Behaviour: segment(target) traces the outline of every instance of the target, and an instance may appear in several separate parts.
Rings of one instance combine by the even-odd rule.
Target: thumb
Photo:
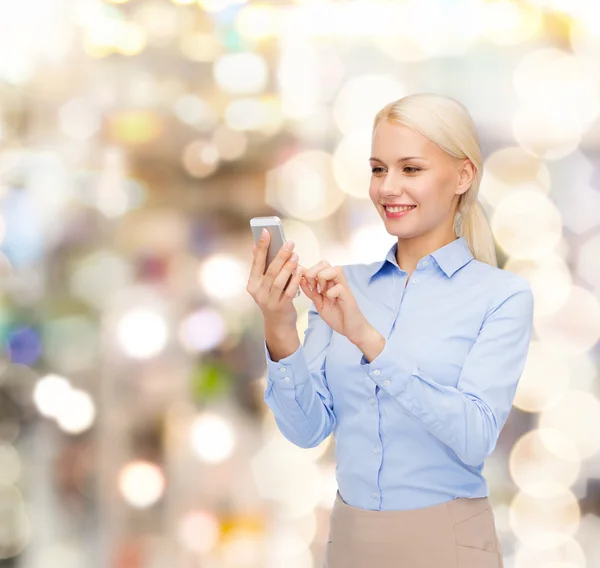
[[[304,275],[301,279],[300,284],[301,287],[306,296],[314,303],[317,310],[320,311],[323,305],[324,298],[322,294],[318,292],[316,287],[310,290],[308,283]]]

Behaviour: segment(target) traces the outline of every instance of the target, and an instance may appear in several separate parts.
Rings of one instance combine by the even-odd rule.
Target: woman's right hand
[[[253,261],[249,278],[246,289],[261,310],[266,324],[275,328],[296,328],[297,314],[293,301],[299,286],[302,273],[302,268],[298,263],[297,255],[293,254],[294,242],[286,241],[277,254],[265,272],[266,257],[271,235],[265,229],[253,251]],[[283,289],[291,275],[293,275],[285,291]]]

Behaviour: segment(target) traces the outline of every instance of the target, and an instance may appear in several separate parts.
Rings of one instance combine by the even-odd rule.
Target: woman
[[[284,246],[263,275],[269,235],[254,248],[254,260],[247,288],[263,312],[268,376],[264,398],[285,438],[303,448],[316,446],[332,432],[335,436],[338,489],[333,507],[325,556],[328,568],[498,568],[504,566],[486,481],[482,474],[484,460],[492,452],[509,413],[528,350],[533,319],[533,295],[526,279],[498,268],[489,223],[477,197],[483,161],[473,121],[464,106],[454,99],[432,94],[412,94],[387,105],[375,117],[372,140],[370,196],[388,232],[398,238],[383,261],[332,267],[326,260],[304,270],[290,247]],[[298,338],[293,298],[299,286],[312,302],[303,345]]]

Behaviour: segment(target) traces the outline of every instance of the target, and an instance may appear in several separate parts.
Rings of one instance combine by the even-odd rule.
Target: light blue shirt
[[[263,398],[274,414],[278,428],[289,441],[302,448],[315,447],[333,432],[335,442],[336,478],[341,497],[351,506],[372,510],[401,510],[425,507],[461,497],[488,497],[488,485],[482,473],[484,459],[491,454],[511,409],[517,385],[525,365],[533,322],[533,294],[526,278],[474,259],[464,236],[420,259],[407,284],[408,275],[396,262],[397,241],[384,260],[368,264],[352,264],[342,266],[349,285],[364,316],[387,339],[383,351],[369,364],[362,352],[345,337],[329,328],[311,303],[303,344],[292,354],[276,362],[272,360],[265,341],[268,380]]]

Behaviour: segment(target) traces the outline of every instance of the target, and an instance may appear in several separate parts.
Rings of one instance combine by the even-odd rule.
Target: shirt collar
[[[445,274],[450,277],[458,270],[468,263],[474,257],[468,245],[466,238],[462,236],[432,252],[429,256],[433,257],[438,265]],[[369,266],[369,281],[389,262],[399,268],[396,257],[398,242],[396,241],[389,249],[385,258],[381,261],[377,261]],[[427,257],[424,257],[419,260],[419,264]]]

